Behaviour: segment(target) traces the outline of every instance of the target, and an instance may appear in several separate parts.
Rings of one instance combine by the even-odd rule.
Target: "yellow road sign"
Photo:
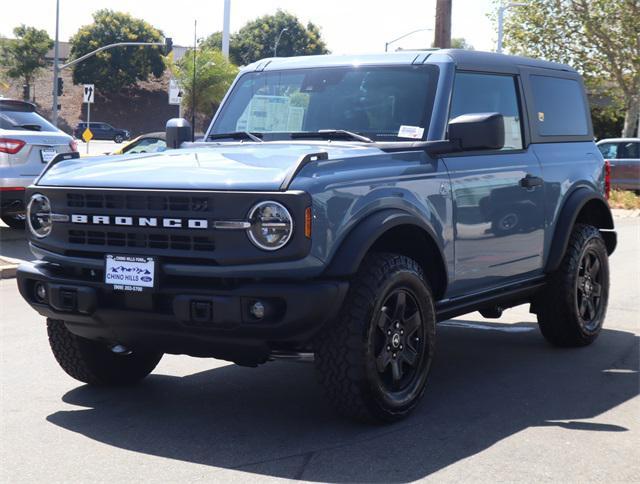
[[[82,134],[82,137],[85,142],[86,142],[90,141],[93,137],[93,135],[90,129],[87,127]]]

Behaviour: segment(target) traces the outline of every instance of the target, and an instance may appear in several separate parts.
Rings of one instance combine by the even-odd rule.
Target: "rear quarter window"
[[[530,75],[530,82],[533,98],[534,110],[533,116],[538,136],[585,136],[589,134],[588,110],[585,102],[581,84],[573,79],[566,79],[540,75]]]

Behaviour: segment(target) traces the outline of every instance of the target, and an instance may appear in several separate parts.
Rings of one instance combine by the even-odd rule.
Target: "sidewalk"
[[[21,260],[2,256],[0,259],[0,279],[5,279],[14,278],[16,274],[16,270],[21,261]]]

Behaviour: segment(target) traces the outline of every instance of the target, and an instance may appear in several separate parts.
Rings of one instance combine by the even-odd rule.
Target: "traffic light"
[[[23,100],[28,101],[30,97],[30,88],[29,84],[23,84]]]
[[[172,52],[173,46],[172,38],[165,37],[164,42],[163,53],[165,56],[170,54]]]
[[[62,78],[58,77],[57,80],[57,94],[58,96],[62,96],[63,92],[64,82]]]

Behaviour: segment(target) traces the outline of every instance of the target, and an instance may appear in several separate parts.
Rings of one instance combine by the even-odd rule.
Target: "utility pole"
[[[452,0],[437,0],[436,6],[435,29],[434,47],[441,48],[451,48],[451,28],[452,6]]]
[[[229,59],[229,49],[230,27],[230,4],[231,0],[225,0],[224,3],[223,26],[222,39],[222,53],[225,58]]]
[[[59,69],[58,65],[59,51],[59,0],[56,0],[56,21],[55,32],[54,55],[53,84],[52,82],[53,105],[52,108],[52,116],[51,120],[53,125],[57,127],[58,117],[58,83]]]

